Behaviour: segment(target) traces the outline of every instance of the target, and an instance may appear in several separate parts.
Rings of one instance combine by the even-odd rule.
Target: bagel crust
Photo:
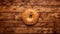
[[[31,25],[36,23],[39,17],[39,14],[37,13],[38,12],[32,9],[29,9],[25,11],[22,15],[23,22],[28,25]]]

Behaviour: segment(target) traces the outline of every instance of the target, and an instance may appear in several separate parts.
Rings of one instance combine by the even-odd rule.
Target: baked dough
[[[39,14],[37,13],[38,12],[32,9],[27,9],[26,11],[22,13],[22,18],[24,23],[28,25],[31,25],[36,23],[39,17]]]

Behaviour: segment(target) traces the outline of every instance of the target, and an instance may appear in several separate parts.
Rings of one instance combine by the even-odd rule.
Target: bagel
[[[37,11],[30,9],[26,10],[26,11],[22,13],[22,17],[23,21],[25,24],[30,25],[34,24],[38,21],[39,15],[37,12]]]

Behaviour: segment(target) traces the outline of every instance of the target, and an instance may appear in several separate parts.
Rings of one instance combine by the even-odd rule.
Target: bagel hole
[[[29,18],[32,18],[32,15],[30,13]]]

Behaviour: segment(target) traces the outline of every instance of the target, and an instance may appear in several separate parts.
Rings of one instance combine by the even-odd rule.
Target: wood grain
[[[60,0],[0,0],[0,34],[48,34],[46,33],[51,34],[56,34],[60,33]],[[21,18],[23,18],[21,16],[23,12],[26,12],[24,11],[28,9],[32,9],[37,10],[38,14],[39,14],[39,18],[37,22],[34,26],[28,26],[24,24]]]

